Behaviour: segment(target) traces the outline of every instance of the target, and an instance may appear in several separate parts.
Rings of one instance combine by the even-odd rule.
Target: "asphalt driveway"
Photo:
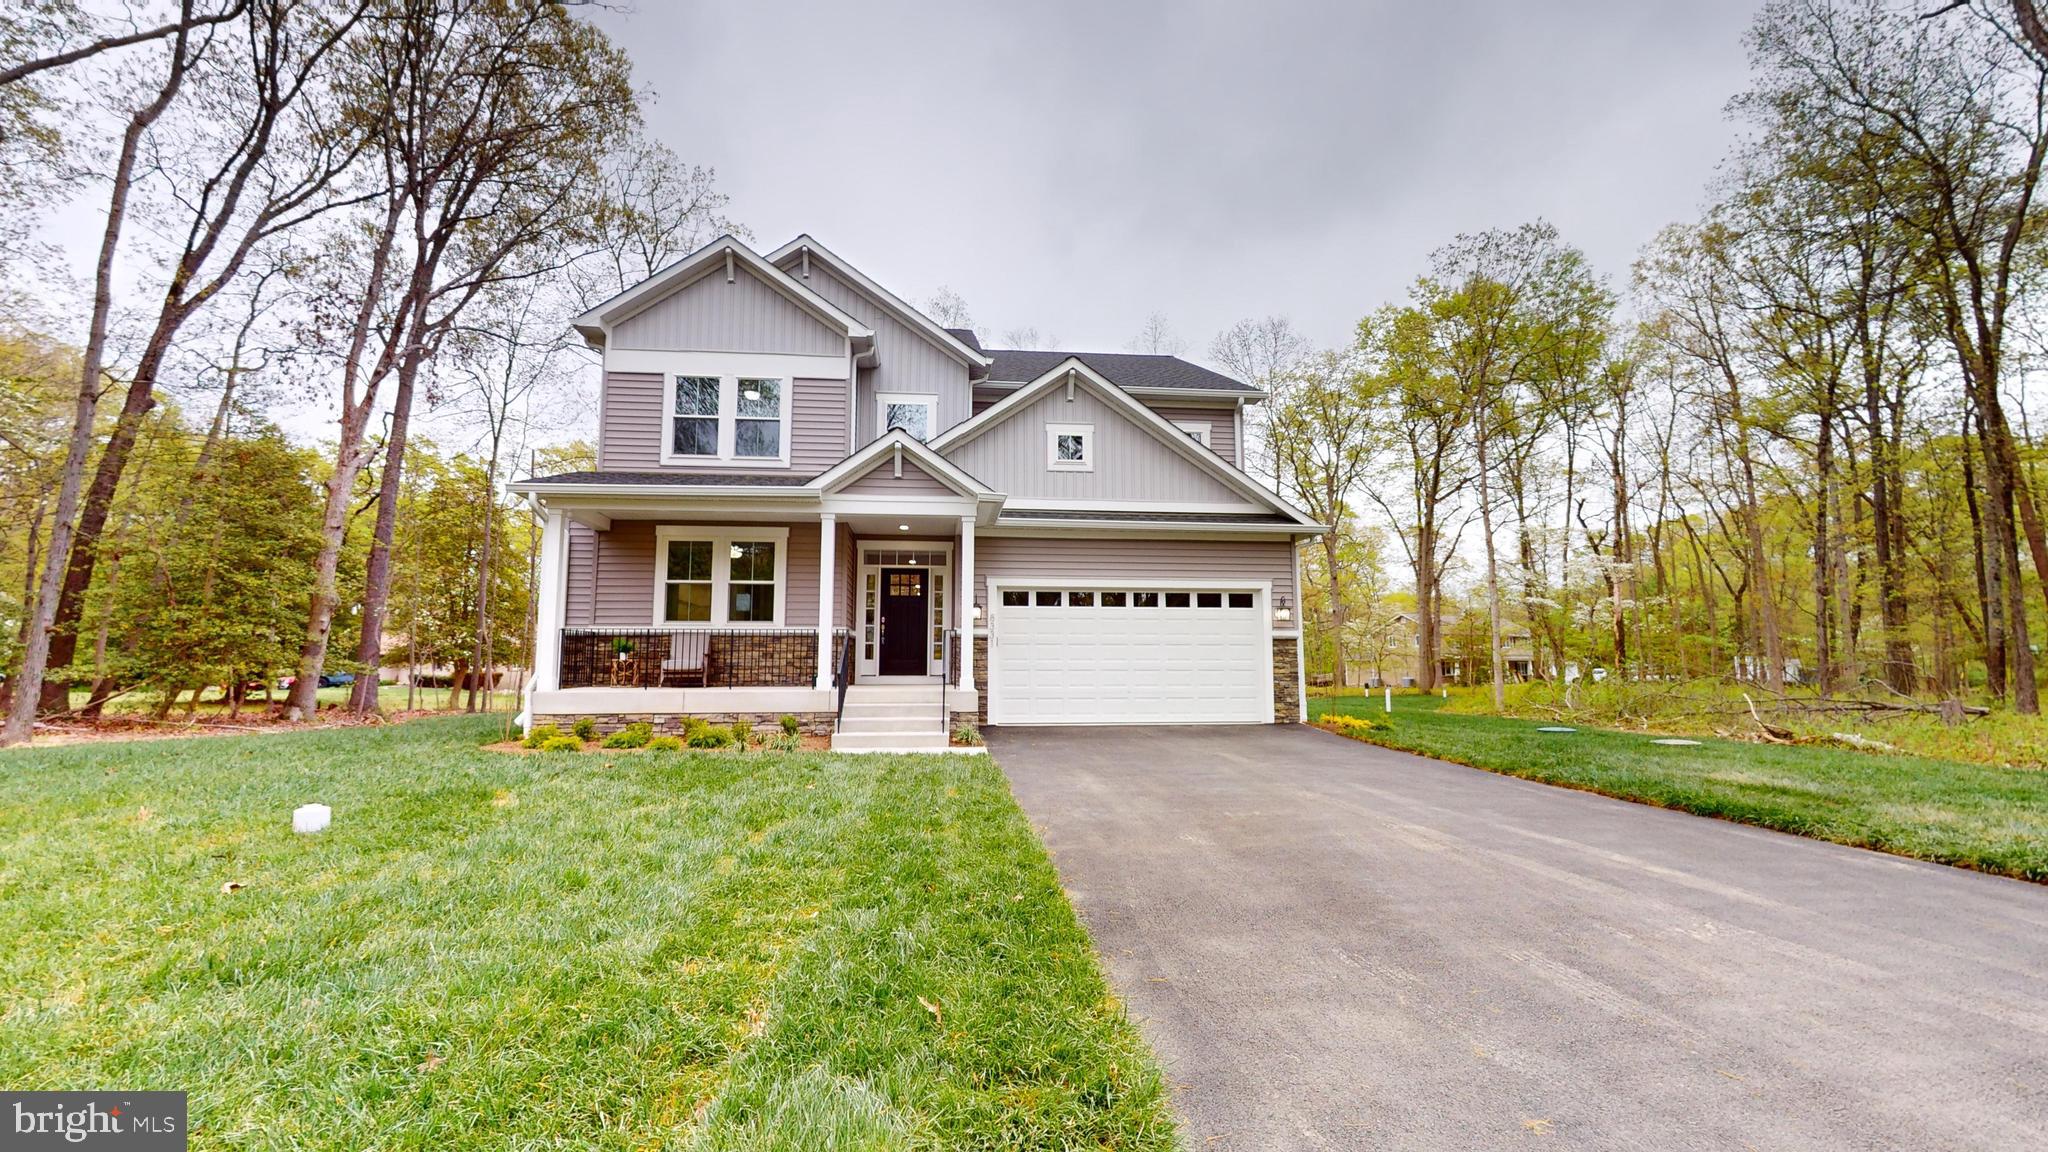
[[[1190,1149],[1371,1148],[1787,1149],[2019,1149],[2048,1147],[2048,888],[1572,792],[1381,749],[1298,727],[990,730],[988,743],[1047,846],[1120,991],[1166,1064]]]

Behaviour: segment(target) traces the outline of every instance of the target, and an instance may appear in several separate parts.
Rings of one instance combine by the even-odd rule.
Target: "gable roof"
[[[857,342],[873,340],[873,330],[791,276],[729,234],[716,239],[575,318],[571,325],[594,347],[604,346],[606,329],[705,276],[714,274],[723,266],[740,265],[829,326]]]
[[[883,287],[806,234],[801,234],[766,256],[768,260],[779,265],[792,256],[820,260],[838,277],[848,282],[900,321],[918,331],[934,344],[971,367],[987,367],[992,360],[976,346],[970,346],[957,335]]]
[[[1069,358],[1081,361],[1110,382],[1129,391],[1202,392],[1224,395],[1265,396],[1264,391],[1222,374],[1173,356],[1145,354],[993,349],[988,351],[993,360],[986,383],[990,385],[1021,385],[1035,380]]]
[[[973,440],[1027,408],[1049,392],[1070,382],[1086,388],[1197,468],[1205,471],[1253,504],[1271,509],[1306,529],[1328,530],[1202,445],[1196,443],[1159,414],[1110,381],[1077,357],[1069,356],[1049,370],[980,413],[935,437],[929,446],[941,453]]]
[[[980,500],[1000,501],[1003,496],[946,458],[929,445],[914,438],[900,428],[892,428],[888,433],[870,443],[809,482],[807,486],[828,493],[844,487],[886,463],[892,453],[898,452],[958,494]]]

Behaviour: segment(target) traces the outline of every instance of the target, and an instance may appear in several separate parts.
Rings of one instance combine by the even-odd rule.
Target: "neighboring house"
[[[1422,666],[1417,615],[1404,611],[1392,614],[1385,654],[1376,665],[1356,660],[1346,662],[1348,682],[1374,687],[1387,686],[1419,686]],[[1457,682],[1466,671],[1465,658],[1470,655],[1473,665],[1469,672],[1476,682],[1492,676],[1487,646],[1487,622],[1482,614],[1468,618],[1455,614],[1444,617],[1438,631],[1440,675],[1444,681]],[[1503,620],[1502,651],[1505,672],[1510,679],[1527,680],[1534,674],[1533,636],[1527,627]]]
[[[1239,470],[1243,405],[1264,399],[1256,388],[1170,356],[983,350],[971,332],[945,329],[810,238],[804,235],[765,256],[726,236],[578,318],[576,328],[604,357],[597,470],[515,482],[543,518],[538,643],[527,714],[535,722],[593,715],[606,727],[644,718],[672,727],[686,714],[771,721],[787,713],[846,748],[938,747],[962,718],[996,724],[1291,723],[1303,718],[1296,617],[1296,544],[1321,528]]]

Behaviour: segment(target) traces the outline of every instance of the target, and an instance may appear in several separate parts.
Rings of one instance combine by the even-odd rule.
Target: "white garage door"
[[[1106,589],[1072,585],[1000,588],[993,623],[988,686],[991,724],[1113,724],[1270,722],[1273,718],[1269,617],[1263,589],[1195,589],[1163,584],[1155,589]]]

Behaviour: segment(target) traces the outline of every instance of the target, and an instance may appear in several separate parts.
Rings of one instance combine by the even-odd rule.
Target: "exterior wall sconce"
[[[1283,594],[1276,598],[1274,613],[1274,618],[1277,622],[1284,623],[1291,621],[1292,617],[1291,603],[1288,597]]]
[[[971,616],[972,620],[979,622],[983,617],[984,612],[983,607],[980,603],[973,603],[971,610]]]

